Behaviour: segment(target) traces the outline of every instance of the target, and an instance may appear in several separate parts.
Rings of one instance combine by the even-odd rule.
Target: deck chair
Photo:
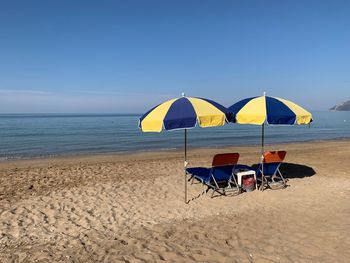
[[[286,151],[268,151],[270,152],[265,152],[263,155],[263,166],[261,163],[256,170],[256,173],[258,180],[262,181],[262,168],[264,172],[264,174],[263,172],[265,181],[270,189],[278,189],[286,187],[286,181],[283,176],[279,169],[286,156]]]
[[[192,180],[192,184],[194,179],[207,186],[206,193],[211,189],[213,190],[211,197],[213,197],[216,192],[222,195],[226,195],[227,192],[230,192],[234,194],[240,194],[240,188],[239,188],[235,177],[233,171],[238,161],[239,157],[239,153],[226,153],[222,154],[216,154],[213,159],[211,168],[196,167],[192,168],[187,168],[186,171],[191,177],[190,177],[189,181]]]

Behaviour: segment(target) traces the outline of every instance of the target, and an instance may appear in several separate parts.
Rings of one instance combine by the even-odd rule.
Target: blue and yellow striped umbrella
[[[143,115],[139,120],[139,128],[144,132],[161,132],[163,129],[168,131],[173,130],[184,129],[184,148],[185,152],[184,156],[185,162],[184,161],[185,177],[185,203],[187,203],[187,176],[186,172],[187,162],[187,129],[195,127],[197,124],[201,127],[206,127],[223,126],[227,122],[231,121],[232,113],[226,108],[218,103],[208,99],[201,98],[187,97],[183,94],[181,98],[172,99],[158,105]]]
[[[263,161],[264,147],[264,124],[273,125],[291,125],[298,124],[298,125],[311,123],[313,120],[312,114],[298,105],[290,101],[275,97],[266,96],[264,92],[263,96],[244,99],[232,105],[229,109],[233,114],[232,122],[242,124],[253,124],[262,126],[261,143],[261,157]],[[261,190],[264,186],[264,178],[261,184]]]
[[[182,96],[184,97],[169,100],[153,108],[142,116],[139,121],[139,128],[144,132],[161,132],[163,129],[168,130],[187,129],[195,127],[197,124],[201,127],[206,127],[223,126],[227,122],[231,120],[232,113],[223,106],[211,100],[200,98],[188,97]]]
[[[312,120],[312,114],[293,102],[283,99],[275,97],[263,96],[258,97],[254,97],[245,99],[238,102],[234,104],[229,108],[233,113],[233,122],[241,124],[252,124],[261,125],[265,123],[272,125],[284,125],[305,124],[309,124]]]

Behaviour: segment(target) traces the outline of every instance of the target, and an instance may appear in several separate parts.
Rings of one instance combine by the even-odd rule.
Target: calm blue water
[[[174,131],[158,133],[143,133],[137,128],[139,115],[44,115],[0,115],[0,160],[13,159],[22,159],[49,156],[102,153],[146,151],[183,148],[183,131]],[[315,120],[310,126],[270,126],[265,128],[265,143],[273,143],[327,139],[350,138],[350,112],[312,112]],[[230,124],[223,127],[207,128],[195,128],[188,131],[188,141],[190,147],[212,147],[260,144],[261,127],[252,125],[238,125]]]

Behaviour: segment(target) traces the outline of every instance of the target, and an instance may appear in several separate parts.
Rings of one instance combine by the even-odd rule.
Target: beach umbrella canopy
[[[250,124],[261,125],[265,123],[272,125],[284,125],[305,124],[309,124],[312,120],[312,114],[298,105],[290,101],[281,98],[265,96],[261,96],[259,97],[255,97],[244,99],[236,103],[229,107],[233,114],[233,122],[241,124]]]
[[[299,125],[312,123],[313,119],[312,114],[300,106],[291,101],[280,98],[267,96],[266,97],[265,92],[263,96],[247,98],[240,101],[227,108],[233,113],[232,122],[242,124],[262,125],[262,131],[261,142],[262,150],[262,157],[263,159],[264,147],[264,125]],[[262,189],[263,187],[263,179],[262,181]]]
[[[226,108],[218,103],[208,99],[200,98],[188,97],[182,96],[184,97],[168,100],[156,106],[143,115],[141,117],[139,121],[139,128],[144,132],[160,132],[163,130],[168,130],[187,129],[195,127],[197,124],[201,127],[207,127],[222,126],[226,122],[231,120],[232,113]]]
[[[196,126],[205,127],[223,126],[227,122],[231,121],[232,114],[228,109],[216,102],[208,99],[191,97],[186,97],[183,93],[182,97],[169,100],[158,105],[153,108],[140,117],[139,122],[139,128],[144,132],[156,132],[184,129],[185,159],[185,163],[184,167],[186,171],[187,161],[187,130]],[[187,204],[187,182],[186,173],[185,174],[185,201]]]

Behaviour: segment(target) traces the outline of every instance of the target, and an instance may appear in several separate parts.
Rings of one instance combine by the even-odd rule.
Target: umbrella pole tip
[[[263,94],[263,96],[266,96],[266,91],[264,91]]]
[[[183,92],[181,93],[182,97],[185,97],[185,92]]]

